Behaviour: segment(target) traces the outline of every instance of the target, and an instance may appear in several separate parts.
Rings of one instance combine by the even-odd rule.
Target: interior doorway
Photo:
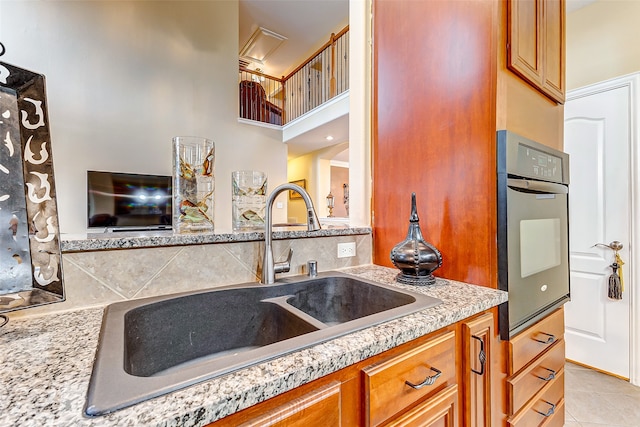
[[[637,254],[632,250],[638,243],[634,231],[638,225],[635,219],[638,186],[637,165],[636,102],[639,78],[637,74],[604,82],[568,92],[565,107],[565,132],[564,150],[570,154],[571,181],[570,186],[570,240],[571,300],[565,307],[567,359],[595,368],[638,384],[638,324]],[[624,261],[624,291],[621,299],[609,298],[608,289],[616,252],[606,246],[617,240],[624,246],[618,253]]]

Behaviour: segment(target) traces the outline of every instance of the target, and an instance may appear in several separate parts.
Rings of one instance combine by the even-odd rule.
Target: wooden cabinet
[[[464,384],[462,400],[464,421],[463,425],[470,427],[492,427],[492,365],[494,342],[494,319],[492,313],[486,313],[480,316],[462,323],[463,376],[462,383]]]
[[[448,385],[456,385],[455,346],[455,334],[452,330],[405,353],[367,367],[363,370],[364,376],[365,404],[365,425],[373,427],[380,425],[389,419],[413,406],[419,402],[424,402]]]
[[[543,425],[548,426],[564,424],[564,354],[565,345],[563,337],[564,333],[564,310],[560,308],[548,316],[513,338],[509,342],[509,376],[507,380],[508,422],[509,426],[518,426]]]
[[[565,361],[565,350],[564,341],[561,340],[544,354],[537,358],[525,368],[521,370],[518,374],[511,377],[507,382],[507,391],[509,398],[509,412],[513,414],[517,413],[526,403],[530,398],[543,388],[547,383],[555,378],[563,369]]]
[[[224,418],[210,425],[210,427],[233,426],[343,426],[354,427],[385,426],[493,427],[491,416],[492,394],[501,393],[500,389],[492,389],[492,358],[496,356],[497,338],[494,327],[493,311],[487,311],[352,365]],[[481,350],[486,353],[486,362],[481,362]]]
[[[563,309],[558,309],[543,319],[533,325],[514,337],[509,342],[510,374],[514,374],[552,346],[563,339],[564,331],[564,313]]]
[[[338,427],[342,426],[341,417],[341,401],[340,397],[341,385],[337,380],[332,382],[284,404],[268,410],[261,415],[243,423],[239,424],[239,427],[303,427],[316,425],[320,425],[328,427]]]
[[[509,426],[519,427],[538,426],[558,426],[560,427],[564,425],[564,371],[561,371],[555,380],[546,385],[531,401],[516,414],[508,420]]]
[[[425,239],[441,251],[444,265],[434,273],[442,277],[497,288],[497,259],[496,130],[507,129],[551,147],[562,149],[564,107],[551,100],[564,100],[564,0],[503,0],[449,1],[373,0],[372,191],[373,263],[390,266],[389,252],[404,237],[410,212],[410,193],[416,193],[420,223]],[[499,362],[486,365],[492,372],[486,379],[472,377],[468,370],[461,371],[458,383],[463,425],[503,426],[514,413],[508,413],[507,380],[524,368],[553,344],[512,344],[495,339],[489,342],[495,352],[490,358]],[[468,349],[461,357],[461,363],[476,363],[477,340],[463,329],[461,346]],[[509,50],[524,68],[529,67],[534,85],[524,80],[508,62]],[[522,407],[528,406],[541,389],[528,396]],[[489,413],[478,412],[474,407],[485,407]],[[550,333],[562,338],[562,333],[553,329]],[[486,387],[492,387],[492,393],[485,393]]]
[[[494,0],[449,1],[373,0],[374,65],[372,154],[373,258],[374,263],[392,267],[389,257],[392,247],[405,238],[410,212],[411,192],[416,193],[420,223],[425,239],[441,251],[444,265],[434,273],[439,276],[474,284],[497,287],[496,211],[497,207],[495,144],[496,139],[497,41],[498,2]]]
[[[563,106],[557,104],[507,68],[507,0],[445,1],[373,0],[372,189],[373,263],[392,267],[389,257],[391,249],[405,237],[412,191],[416,193],[421,228],[425,239],[441,251],[444,263],[435,275],[474,284],[497,288],[497,259],[496,130],[506,129],[555,148],[562,149],[563,133]],[[558,56],[558,73],[564,74],[562,56]],[[547,7],[546,19],[551,20],[551,8]],[[553,9],[558,17],[564,16],[561,9]],[[559,82],[564,82],[564,75],[558,75]]]
[[[509,0],[508,23],[508,45],[507,52],[509,69],[520,76],[543,93],[558,103],[564,103],[565,97],[565,0]]]
[[[385,427],[451,427],[458,426],[458,386],[453,384],[435,395],[431,398],[417,406],[410,411],[385,425]]]

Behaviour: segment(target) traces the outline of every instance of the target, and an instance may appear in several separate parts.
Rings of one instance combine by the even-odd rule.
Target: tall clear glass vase
[[[177,233],[205,233],[214,231],[214,205],[215,183],[214,173],[215,145],[213,141],[202,137],[174,137],[173,143],[173,230]]]

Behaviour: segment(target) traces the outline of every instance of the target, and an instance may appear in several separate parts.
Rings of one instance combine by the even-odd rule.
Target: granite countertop
[[[186,234],[175,234],[170,230],[165,231],[153,231],[94,233],[67,235],[61,235],[61,252],[71,252],[122,249],[142,248],[168,246],[255,241],[264,241],[264,231],[202,233]],[[331,225],[323,224],[323,229],[316,231],[307,231],[306,226],[273,227],[273,239],[289,239],[315,237],[325,237],[371,234],[371,227],[358,227],[343,225]]]
[[[397,284],[394,280],[397,270],[371,265],[340,270],[346,273],[429,295],[441,299],[443,304],[387,322],[217,378],[96,418],[83,417],[83,409],[102,318],[102,307],[45,316],[13,320],[0,330],[0,426],[202,426],[281,393],[451,324],[506,301],[507,293],[498,290],[440,279],[430,287],[414,287]]]

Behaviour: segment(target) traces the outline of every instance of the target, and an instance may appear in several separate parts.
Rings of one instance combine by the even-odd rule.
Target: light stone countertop
[[[188,234],[174,234],[172,230],[164,231],[113,232],[107,233],[92,233],[77,235],[61,235],[61,252],[70,252],[141,248],[221,243],[255,241],[264,241],[264,231],[230,232],[200,233]],[[322,229],[317,231],[307,231],[306,226],[274,227],[273,236],[274,240],[314,237],[326,237],[371,234],[371,227],[352,227],[344,225],[329,225],[323,224]]]
[[[440,298],[443,304],[356,332],[217,378],[96,418],[88,418],[82,415],[101,323],[102,309],[96,308],[53,315],[12,320],[0,330],[0,426],[197,426],[201,426],[362,360],[461,320],[506,301],[508,293],[493,289],[440,279],[433,286],[416,287],[397,284],[394,280],[397,270],[371,265],[340,270],[345,273]]]

